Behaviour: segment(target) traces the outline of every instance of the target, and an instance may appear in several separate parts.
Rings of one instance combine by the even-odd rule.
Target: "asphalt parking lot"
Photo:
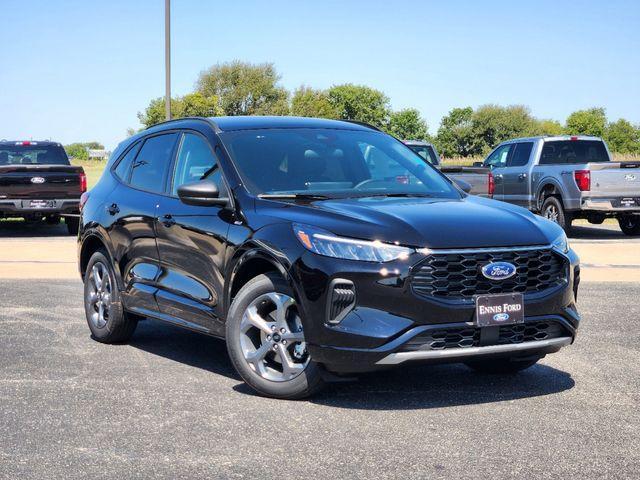
[[[591,280],[584,282],[578,303],[584,318],[576,344],[544,359],[534,368],[515,376],[478,375],[462,366],[414,367],[363,376],[358,382],[336,385],[309,401],[276,401],[255,396],[233,372],[223,342],[152,321],[142,321],[130,344],[106,346],[91,340],[83,316],[81,283],[77,278],[47,274],[76,267],[67,263],[48,264],[42,248],[29,249],[29,242],[50,241],[50,255],[73,248],[73,239],[66,237],[24,239],[25,250],[16,250],[22,238],[19,232],[0,240],[0,264],[18,266],[17,276],[26,267],[45,270],[46,279],[7,277],[5,268],[0,284],[0,478],[148,478],[241,477],[318,478],[371,477],[408,478],[567,478],[637,478],[640,461],[640,352],[637,325],[640,316],[639,283]],[[617,250],[623,241],[615,231],[580,233],[574,243]],[[583,257],[595,272],[611,267]],[[635,265],[640,257],[633,257],[626,264]]]

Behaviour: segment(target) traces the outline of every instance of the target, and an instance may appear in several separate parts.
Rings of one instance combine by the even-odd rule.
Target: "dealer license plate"
[[[491,326],[496,326],[520,323],[524,323],[524,312],[523,295],[520,293],[509,293],[511,294],[487,295],[480,295],[476,297],[476,319],[478,327]]]
[[[55,206],[55,201],[53,200],[30,200],[29,204],[29,208],[54,208]]]

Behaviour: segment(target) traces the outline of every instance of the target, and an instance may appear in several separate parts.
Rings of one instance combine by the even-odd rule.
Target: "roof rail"
[[[372,125],[365,122],[355,120],[351,120],[347,119],[348,120],[341,120],[350,123],[355,124],[366,127],[370,128],[377,131],[382,131],[381,129],[377,127]]]
[[[202,121],[209,124],[213,126],[217,133],[221,132],[219,128],[211,119],[207,117],[195,116],[185,117],[175,118],[168,120],[163,121],[153,125],[144,129],[147,130],[153,128],[160,125],[163,125],[179,121],[188,120],[197,120]]]

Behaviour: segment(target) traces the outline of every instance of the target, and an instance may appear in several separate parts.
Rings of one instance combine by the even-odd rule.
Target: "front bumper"
[[[412,291],[409,280],[414,258],[403,264],[388,265],[383,272],[380,267],[326,259],[316,256],[303,257],[304,265],[299,265],[296,274],[303,289],[299,295],[305,318],[305,336],[311,357],[332,371],[347,373],[370,371],[414,361],[430,363],[449,363],[469,361],[475,358],[500,357],[523,358],[539,357],[555,352],[574,341],[580,318],[575,306],[579,279],[579,261],[574,251],[564,255],[567,281],[547,290],[524,295],[525,321],[523,329],[544,322],[557,326],[553,334],[512,340],[500,338],[500,327],[477,327],[475,319],[475,302],[467,300],[459,302],[419,296]],[[355,286],[357,299],[354,308],[336,324],[327,323],[328,288],[336,278],[351,280]],[[461,329],[472,331],[476,339],[456,345],[416,346],[417,339],[429,332],[457,331]]]

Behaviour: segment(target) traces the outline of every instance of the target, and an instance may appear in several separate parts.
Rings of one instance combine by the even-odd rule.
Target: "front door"
[[[485,161],[483,165],[490,167],[495,182],[495,186],[493,198],[497,200],[504,200],[504,177],[503,172],[506,168],[507,162],[513,151],[513,144],[505,144],[497,147],[489,156]]]
[[[161,313],[188,327],[206,331],[220,336],[224,335],[224,324],[219,320],[224,281],[223,276],[227,234],[232,221],[232,211],[216,206],[193,206],[182,203],[177,196],[178,187],[185,183],[196,181],[206,177],[218,182],[222,197],[227,194],[215,154],[207,139],[197,133],[187,132],[182,135],[173,171],[173,177],[168,187],[170,195],[162,199],[157,216],[156,226],[158,247],[161,261],[161,272],[158,282],[160,288],[157,298]]]

